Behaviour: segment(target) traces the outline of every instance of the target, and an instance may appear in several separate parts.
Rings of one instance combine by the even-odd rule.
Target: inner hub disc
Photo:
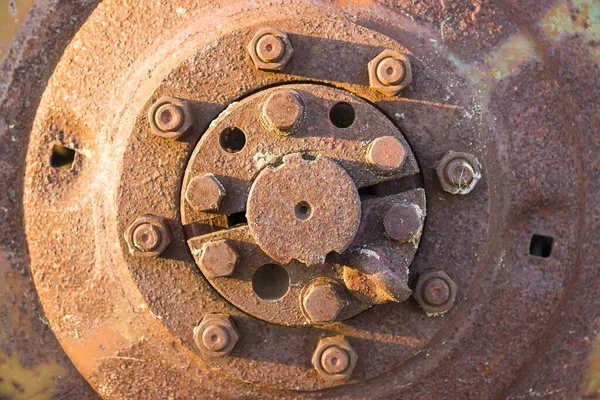
[[[247,217],[250,231],[262,250],[276,261],[286,264],[295,259],[310,266],[324,263],[326,255],[333,250],[341,254],[351,243],[356,235],[360,222],[361,211],[359,195],[352,179],[342,168],[330,159],[318,156],[313,160],[305,159],[299,152],[283,157],[283,164],[266,168],[259,174],[250,191],[247,206]]]

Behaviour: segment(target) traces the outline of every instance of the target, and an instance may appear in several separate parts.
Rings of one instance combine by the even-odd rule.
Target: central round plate
[[[250,232],[263,251],[278,262],[286,264],[295,259],[311,266],[324,263],[326,255],[333,250],[341,254],[352,242],[357,232],[361,218],[361,208],[359,195],[356,186],[346,171],[333,161],[325,157],[318,156],[312,160],[297,152],[283,157],[283,164],[265,168],[258,176],[251,188],[247,204],[247,215]]]

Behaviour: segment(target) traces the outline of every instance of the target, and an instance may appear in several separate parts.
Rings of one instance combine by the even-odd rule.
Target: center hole
[[[269,52],[271,52],[273,49],[273,45],[271,44],[267,44],[266,46],[266,50]]]
[[[305,220],[309,218],[311,216],[312,210],[310,204],[304,201],[298,203],[295,207],[295,214],[297,218],[301,220]]]

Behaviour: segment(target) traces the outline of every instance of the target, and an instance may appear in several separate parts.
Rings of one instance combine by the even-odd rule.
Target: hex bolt
[[[160,106],[157,110],[154,116],[155,122],[157,124],[158,128],[165,132],[174,131],[176,130],[183,124],[184,118],[183,110],[175,104],[168,103]]]
[[[481,177],[481,173],[478,159],[474,156],[470,154],[451,151],[448,151],[440,161],[436,170],[442,187],[447,192],[453,194],[468,194],[475,186]]]
[[[424,214],[422,209],[415,204],[406,201],[402,201],[393,205],[385,215],[383,219],[385,231],[392,239],[403,242],[409,242],[414,240],[420,232],[422,228]]]
[[[278,133],[285,136],[291,133],[298,124],[302,121],[304,114],[304,102],[299,93],[293,90],[282,89],[268,95],[262,107],[262,118],[267,128],[273,129]]]
[[[256,52],[259,58],[264,62],[268,63],[272,63],[276,62],[282,58],[285,52],[285,45],[282,39],[274,35],[269,33],[264,35],[257,41],[256,48]]]
[[[425,311],[427,315],[432,316],[443,314],[450,310],[454,304],[458,287],[445,271],[428,271],[420,275],[414,292],[414,296],[421,308]]]
[[[261,28],[256,33],[249,43],[247,49],[253,62],[256,67],[261,70],[277,72],[282,70],[292,57],[294,50],[287,34],[280,30],[272,28]]]
[[[391,86],[398,85],[404,78],[406,74],[406,69],[402,60],[396,58],[390,57],[386,57],[378,63],[376,71],[378,80],[382,83],[387,86]]]
[[[186,201],[197,211],[218,211],[226,193],[225,189],[218,179],[212,174],[204,174],[192,178],[188,184],[185,194]]]
[[[337,282],[328,280],[317,280],[308,284],[305,289],[302,301],[304,312],[308,319],[314,323],[327,323],[334,322],[339,316],[347,304],[345,297],[343,294],[343,288]]]
[[[311,361],[314,367],[323,378],[330,381],[343,380],[347,380],[350,378],[358,360],[357,353],[344,336],[333,336],[335,337],[321,338],[314,351]]]
[[[389,49],[385,50],[368,63],[368,70],[370,87],[386,95],[397,95],[400,91],[411,83],[412,79],[411,67],[409,58],[405,55],[394,50]]]
[[[168,246],[172,239],[171,232],[168,223],[164,218],[146,214],[138,217],[131,223],[124,233],[124,237],[131,255],[138,257],[156,257],[162,253]]]
[[[151,105],[148,111],[148,119],[151,131],[156,135],[167,139],[176,140],[186,132],[193,126],[193,113],[191,107],[187,101],[173,97],[163,96]]]
[[[367,161],[378,169],[387,172],[397,170],[403,166],[406,160],[406,156],[407,152],[402,142],[394,136],[384,136],[374,139],[369,145],[366,156]]]
[[[133,243],[136,248],[143,252],[147,252],[155,250],[160,244],[161,236],[159,229],[155,226],[149,223],[143,223],[136,227],[133,232]]]
[[[206,357],[222,357],[230,354],[239,339],[239,333],[230,316],[226,314],[208,314],[203,319],[199,325],[194,328],[193,333],[194,340],[200,352]]]
[[[199,263],[204,273],[211,278],[231,276],[233,273],[238,262],[239,256],[234,246],[230,241],[224,239],[205,243],[202,247]]]

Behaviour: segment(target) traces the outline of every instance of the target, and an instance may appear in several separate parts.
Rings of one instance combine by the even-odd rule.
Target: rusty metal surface
[[[41,312],[34,302],[14,306],[24,289],[35,299],[28,277],[29,261],[48,323],[81,373],[105,398],[158,397],[192,398],[200,392],[219,397],[277,397],[396,398],[400,390],[405,398],[593,398],[598,395],[597,233],[600,229],[599,188],[598,93],[598,6],[592,1],[549,2],[353,3],[337,6],[316,3],[203,5],[159,3],[145,13],[143,5],[105,1],[72,40],[51,79],[43,57],[56,61],[78,23],[53,20],[66,2],[49,7],[47,17],[32,24],[63,26],[65,34],[26,43],[22,53],[9,56],[2,68],[0,131],[4,137],[2,181],[12,184],[0,200],[6,209],[3,240],[10,287],[2,285],[2,350],[34,372],[36,363],[51,376],[63,375],[61,382],[46,383],[47,393],[85,391],[61,353],[28,345],[37,334],[53,340],[37,317]],[[426,318],[414,302],[379,305],[348,320],[321,328],[268,327],[225,302],[197,271],[178,220],[184,167],[200,134],[228,104],[262,88],[291,81],[325,81],[376,104],[404,134],[418,161],[427,195],[427,217],[418,252],[410,268],[410,287],[428,267],[445,269],[459,287],[455,307],[442,317]],[[195,130],[177,143],[144,133],[145,113],[153,94],[190,97],[199,103]],[[210,366],[194,352],[193,329],[207,312],[231,313],[241,335],[228,360]],[[161,258],[145,260],[129,256],[122,232],[140,214],[164,215],[173,229],[173,241]],[[370,90],[366,64],[387,47],[410,54],[414,82],[396,99]],[[256,71],[245,50],[258,26],[275,26],[289,33],[295,52],[282,75]],[[345,335],[359,356],[350,381],[320,381],[309,360],[321,336]],[[468,195],[458,197],[442,190],[435,168],[447,150],[474,154],[482,164],[482,178]],[[80,157],[71,170],[54,170],[48,163],[51,142],[73,147]],[[551,256],[543,259],[528,253],[533,233],[554,238]],[[410,180],[382,183],[370,189],[374,196],[384,196],[415,187]],[[91,7],[69,3],[70,11],[85,18]],[[145,160],[123,157],[130,148],[143,148]],[[280,392],[277,388],[316,389],[337,386],[321,392]],[[20,335],[24,320],[13,315],[32,321],[32,335]],[[290,348],[273,346],[274,340],[287,334]],[[64,367],[59,374],[39,360],[52,360]],[[22,226],[22,194],[25,198],[26,243]],[[30,133],[27,173],[23,182],[24,158]],[[223,216],[206,229],[228,226]],[[137,35],[120,36],[124,25]],[[201,80],[182,78],[189,71]],[[120,63],[97,63],[110,58]],[[227,374],[211,371],[215,365]]]

